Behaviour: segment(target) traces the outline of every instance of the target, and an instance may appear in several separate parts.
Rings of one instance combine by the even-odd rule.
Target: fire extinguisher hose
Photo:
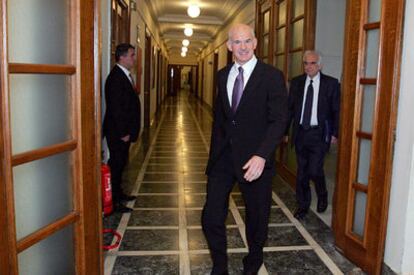
[[[110,245],[104,245],[103,248],[105,250],[110,250],[118,247],[122,238],[122,236],[116,230],[112,229],[103,229],[103,233],[105,234],[109,233],[115,236],[113,237],[117,239],[116,240],[114,244]]]

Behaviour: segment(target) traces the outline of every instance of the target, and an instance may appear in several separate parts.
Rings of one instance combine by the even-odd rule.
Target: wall
[[[405,20],[404,24],[403,47],[398,113],[393,171],[390,200],[388,224],[384,260],[386,264],[392,268],[395,272],[403,274],[414,273],[414,187],[414,130],[412,119],[414,112],[412,105],[414,101],[414,94],[412,90],[414,86],[414,53],[412,49],[414,48],[414,1],[406,1]]]
[[[200,60],[204,60],[205,71],[204,72],[204,80],[201,76],[201,69],[200,72],[200,81],[203,81],[204,85],[204,95],[202,100],[210,106],[212,106],[212,95],[213,87],[212,89],[213,79],[213,68],[212,64],[214,57],[214,51],[217,50],[219,55],[218,60],[218,69],[222,68],[226,65],[227,61],[227,51],[226,42],[228,38],[228,31],[231,25],[238,23],[243,23],[248,24],[254,27],[255,13],[255,1],[249,1],[234,17],[232,20],[221,29],[214,39],[212,43],[208,44],[202,52],[200,56]]]
[[[317,0],[317,12],[315,40],[315,49],[321,52],[323,57],[323,72],[341,80],[342,70],[342,61],[344,40],[344,36],[346,5],[346,1],[340,0]]]

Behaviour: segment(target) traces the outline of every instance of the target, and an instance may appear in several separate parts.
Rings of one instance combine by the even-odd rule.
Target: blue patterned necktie
[[[232,99],[231,108],[233,112],[234,113],[235,113],[239,104],[241,97],[243,93],[244,82],[243,75],[243,69],[240,65],[239,69],[238,67],[239,73],[236,78],[233,89]]]
[[[302,123],[302,127],[306,130],[310,128],[311,117],[313,100],[313,93],[314,95],[313,86],[313,80],[310,80],[310,84],[308,86],[307,90],[306,99],[304,107]]]

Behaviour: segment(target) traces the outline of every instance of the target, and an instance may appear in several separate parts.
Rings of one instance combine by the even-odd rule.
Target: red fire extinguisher
[[[113,211],[112,191],[111,184],[111,177],[110,168],[107,164],[102,164],[101,167],[101,173],[102,193],[102,197],[103,211],[105,216],[110,215]]]

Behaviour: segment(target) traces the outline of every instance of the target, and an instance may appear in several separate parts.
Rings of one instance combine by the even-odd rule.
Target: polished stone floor
[[[206,178],[204,171],[207,160],[212,119],[210,110],[183,91],[176,98],[168,98],[152,124],[150,129],[144,132],[139,142],[131,148],[130,162],[125,173],[125,189],[132,194],[137,195],[137,199],[127,205],[134,208],[133,213],[121,214],[116,213],[104,219],[104,228],[115,228],[123,236],[119,247],[105,253],[105,274],[209,274],[211,267],[211,261],[200,223],[200,214],[205,200]],[[273,180],[272,208],[269,226],[269,237],[265,247],[264,264],[258,274],[364,274],[334,249],[332,232],[328,226],[312,213],[302,222],[297,221],[292,214],[295,208],[294,193],[288,185],[276,176]],[[245,209],[237,184],[231,194],[229,214],[227,221],[229,274],[242,274],[242,265],[241,260],[247,251],[244,221]],[[108,243],[114,242],[110,236],[105,236],[104,241]]]

